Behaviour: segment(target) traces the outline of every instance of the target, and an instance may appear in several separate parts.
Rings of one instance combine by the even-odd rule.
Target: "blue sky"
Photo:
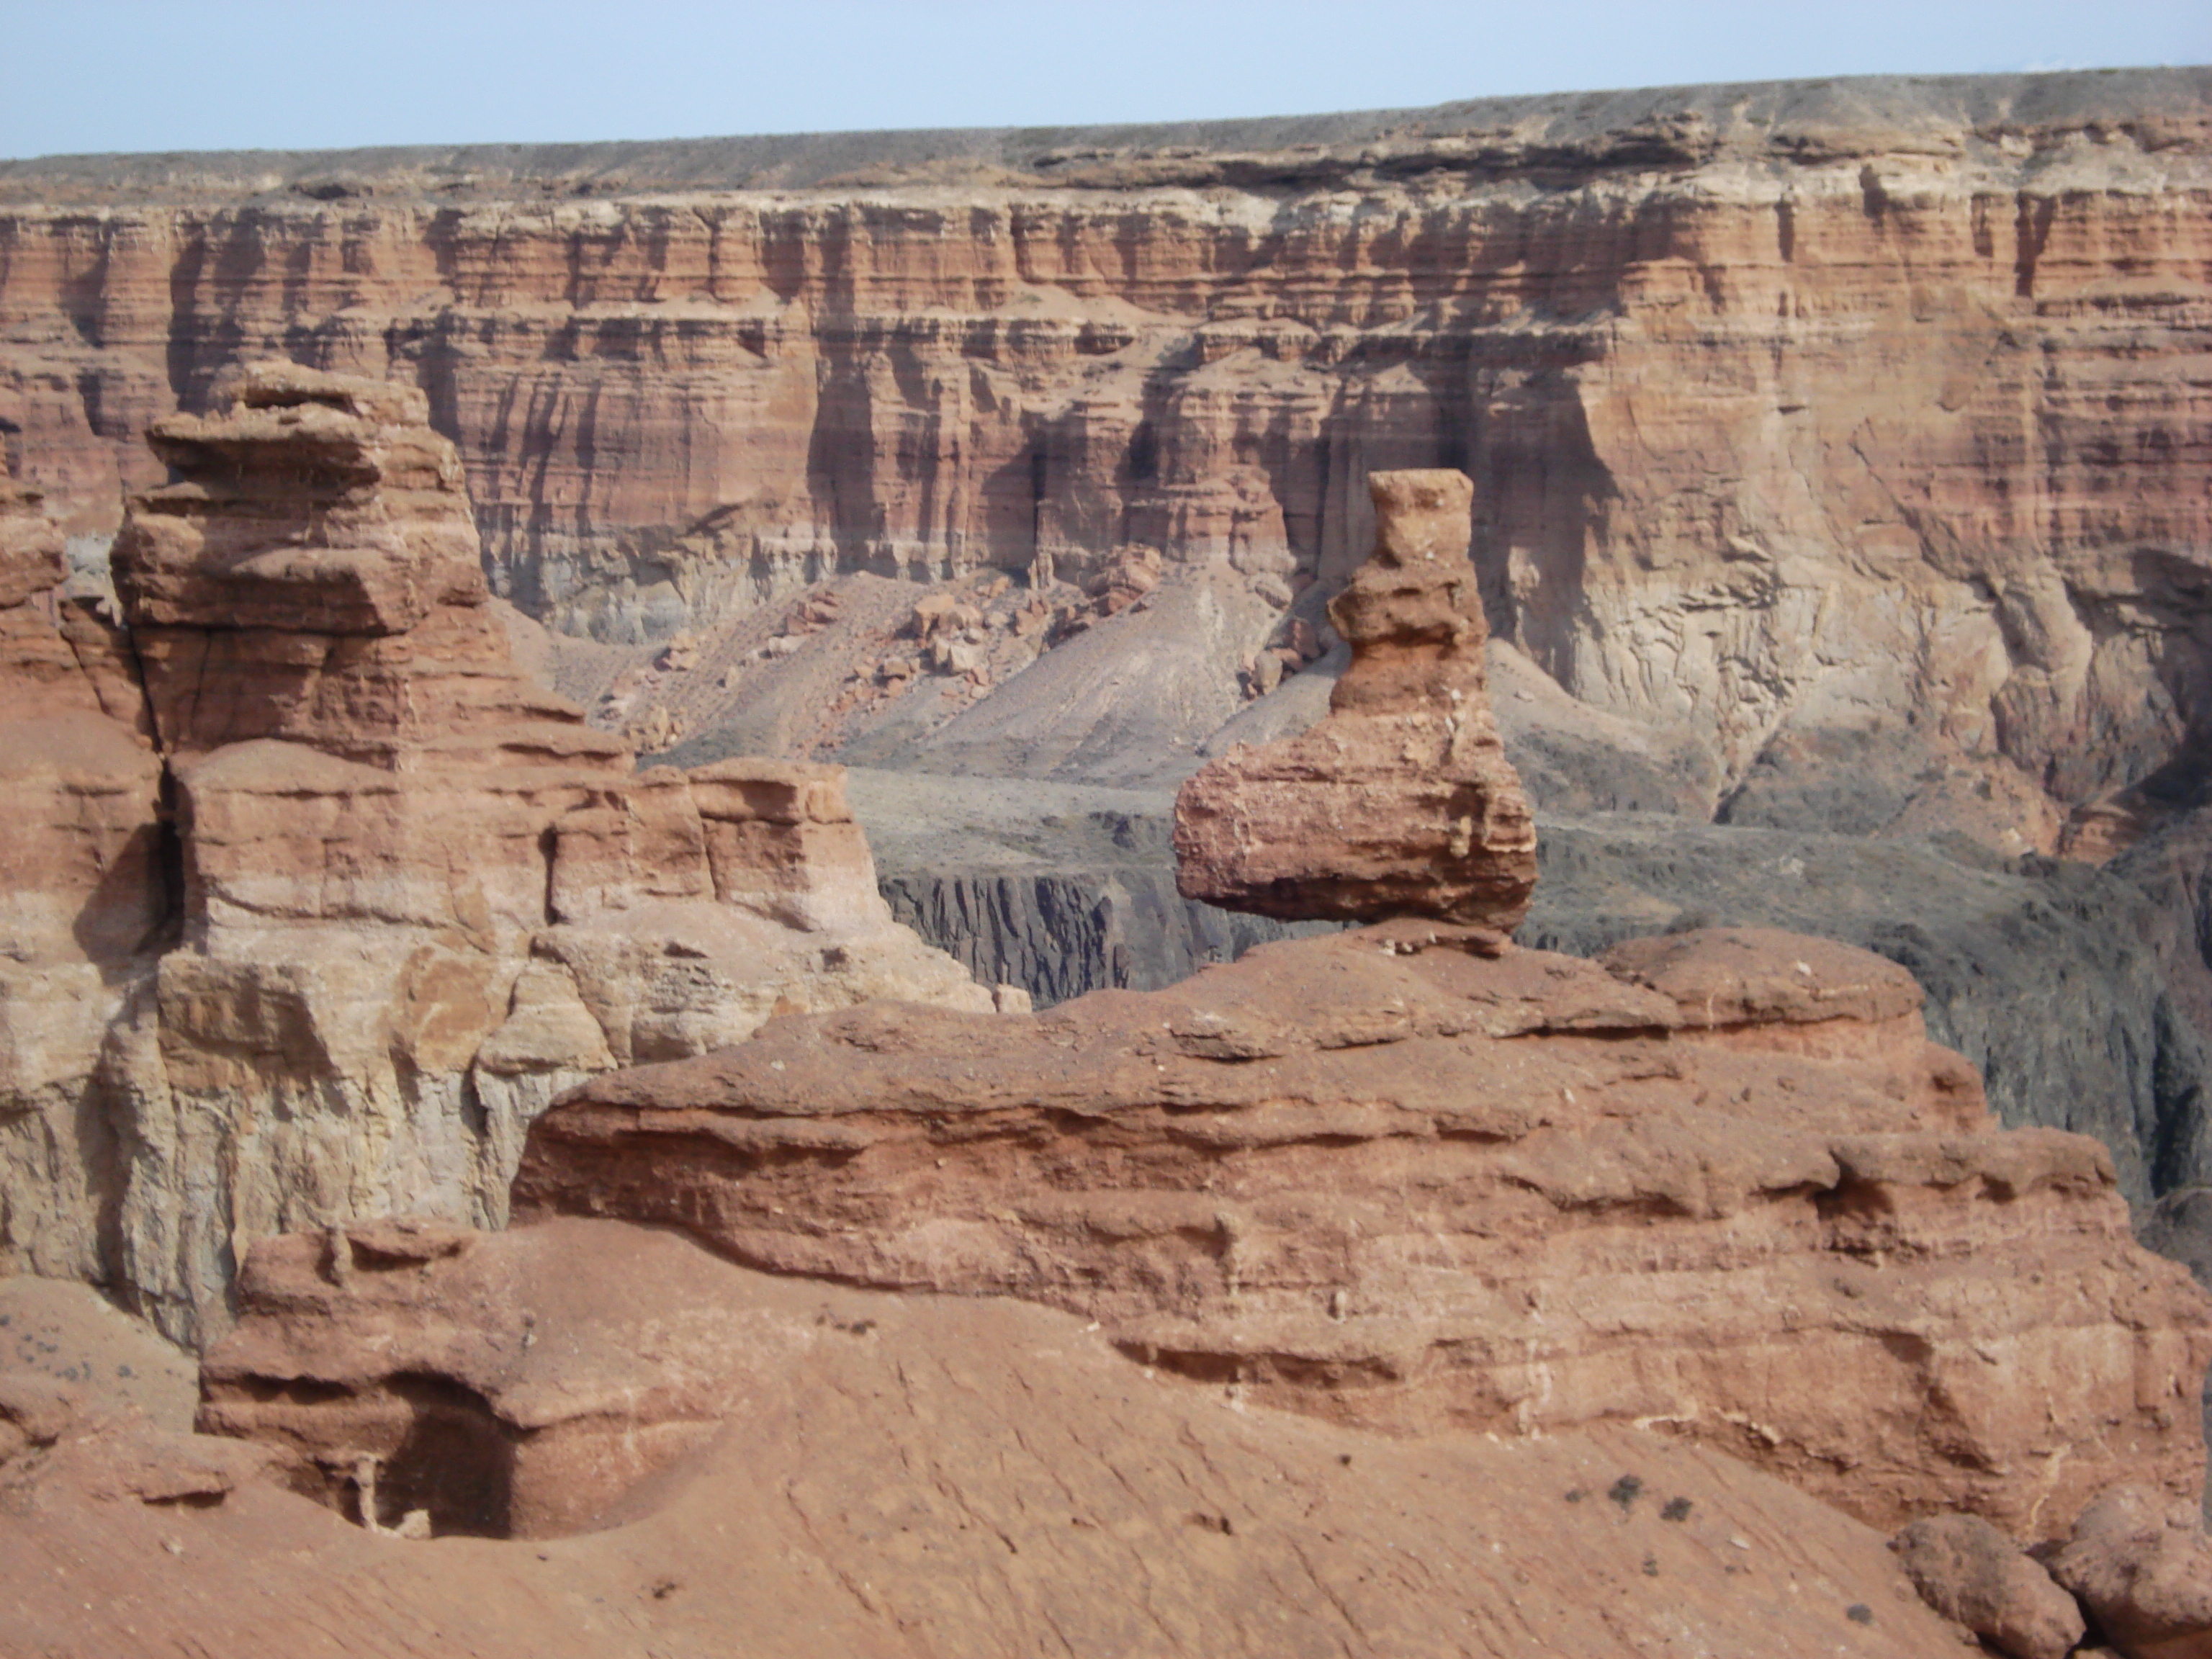
[[[641,138],[890,127],[1053,125],[1399,107],[1499,94],[1866,73],[1973,72],[2212,62],[2212,4],[2206,1],[1857,0],[1615,3],[1613,0],[1523,0],[1513,4],[1279,0],[1270,4],[1151,0],[791,0],[774,5],[640,0],[586,6],[559,0],[0,0],[0,157],[88,151]]]

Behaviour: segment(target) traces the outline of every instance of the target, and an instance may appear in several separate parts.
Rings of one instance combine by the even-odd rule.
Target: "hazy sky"
[[[646,0],[0,0],[0,157],[88,151],[655,137],[914,126],[1022,125],[1307,112],[1422,105],[1486,94],[1881,72],[1966,72],[2212,62],[2212,0],[1824,0],[1697,4],[1579,0],[1450,4],[1425,0],[1208,3],[1210,0],[789,0],[775,5]]]

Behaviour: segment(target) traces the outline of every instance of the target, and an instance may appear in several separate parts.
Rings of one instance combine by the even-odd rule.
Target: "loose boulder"
[[[2078,1604],[2040,1565],[1993,1526],[1977,1516],[1947,1514],[1917,1520],[1902,1530],[1892,1542],[1904,1568],[1929,1605],[2014,1659],[2064,1659],[2082,1639],[2086,1626]]]
[[[2081,1514],[2069,1540],[2051,1562],[2052,1577],[2080,1599],[2104,1637],[2128,1659],[2212,1659],[2212,1550],[2197,1504],[2156,1487],[2130,1484],[2106,1492]]]

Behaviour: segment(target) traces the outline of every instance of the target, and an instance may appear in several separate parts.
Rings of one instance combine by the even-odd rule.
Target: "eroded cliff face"
[[[101,1195],[113,1186],[115,1142],[104,1113],[89,1103],[105,1034],[124,1012],[143,952],[157,946],[176,894],[159,823],[162,769],[149,737],[137,686],[117,629],[96,607],[62,599],[63,538],[35,492],[0,470],[0,792],[8,804],[7,835],[0,842],[0,1261],[58,1277],[99,1277]]]
[[[1948,1506],[1984,1512],[2023,1540],[2050,1535],[2112,1480],[2141,1478],[2195,1498],[2204,1479],[2199,1387],[2212,1346],[2212,1304],[2180,1267],[2136,1246],[2105,1150],[2085,1135],[1995,1128],[1971,1066],[1923,1039],[1917,989],[1901,969],[1847,946],[1758,930],[1716,930],[1631,942],[1596,965],[1404,922],[1264,947],[1160,993],[1094,993],[1032,1019],[994,1020],[883,1005],[771,1024],[741,1048],[593,1079],[536,1121],[514,1190],[517,1217],[607,1216],[678,1228],[744,1266],[884,1288],[1019,1297],[1079,1313],[1144,1362],[1267,1404],[1407,1434],[1464,1429],[1512,1437],[1631,1421],[1729,1452],[1879,1526]]]
[[[1284,918],[1382,914],[1360,930],[1279,941],[1158,992],[1099,991],[1040,1016],[884,1000],[772,1016],[749,1038],[568,1089],[537,1116],[514,1176],[512,1220],[497,1234],[420,1218],[372,1219],[259,1240],[245,1258],[236,1324],[203,1365],[193,1437],[0,1376],[0,1519],[35,1513],[15,1557],[106,1523],[101,1560],[149,1558],[141,1510],[186,1500],[314,1607],[359,1603],[350,1554],[278,1482],[389,1538],[530,1539],[401,1551],[354,1628],[515,1605],[586,1651],[642,1627],[684,1651],[726,1643],[733,1618],[765,1650],[1036,1644],[1281,1652],[1735,1650],[1746,1618],[1797,1648],[1929,1651],[1972,1629],[2015,1629],[1954,1595],[1942,1540],[2042,1595],[2054,1656],[2100,1626],[2203,1635],[2196,1607],[2136,1593],[2202,1560],[2203,1382],[2212,1297],[2133,1239],[2110,1156],[2094,1140],[2055,1129],[2001,1131],[1960,1055],[1928,1042],[1911,975],[1833,942],[1757,928],[1692,927],[1613,944],[1596,962],[1516,946],[1498,924],[1529,895],[1524,836],[1438,847],[1469,816],[1405,695],[1409,681],[1456,690],[1474,764],[1451,775],[1518,801],[1490,711],[1455,518],[1466,481],[1433,471],[1377,480],[1378,550],[1337,610],[1358,655],[1331,720],[1309,733],[1238,750],[1184,793],[1178,842],[1220,896]],[[143,500],[118,560],[125,595],[188,631],[194,587],[288,574],[355,604],[363,568],[348,554],[380,519],[335,490],[310,526],[257,535],[257,385],[299,440],[378,387],[276,371],[249,384],[243,407],[161,430],[225,456]],[[570,805],[551,824],[550,887],[592,896],[683,878],[670,803]],[[740,845],[802,854],[831,780],[785,763],[671,774],[704,818],[715,787],[744,781],[766,825]],[[434,739],[349,765],[431,807],[440,784],[465,792]],[[318,659],[340,699],[398,632]],[[234,1648],[281,1644],[295,1626],[212,1611]],[[1352,893],[1322,829],[1375,854],[1365,894]],[[585,971],[544,928],[588,1021],[613,1046]],[[312,934],[296,894],[256,958]],[[665,913],[615,900],[609,931],[635,939]],[[1922,1522],[1902,1554],[1870,1547],[1881,1528]],[[2054,1546],[2063,1591],[2019,1547]],[[474,589],[431,581],[441,603],[482,608]]]
[[[63,608],[61,628],[25,600],[5,612],[11,678],[41,682],[0,753],[30,821],[8,859],[10,968],[0,988],[11,1069],[0,1097],[0,1261],[106,1282],[177,1335],[220,1329],[237,1256],[252,1237],[399,1210],[498,1225],[526,1125],[560,1087],[611,1066],[738,1042],[773,1012],[892,994],[987,1011],[994,994],[890,919],[836,767],[768,761],[638,772],[630,749],[518,672],[483,578],[459,461],[413,389],[274,365],[247,371],[225,413],[159,421],[150,435],[176,481],[135,498],[113,556],[127,645],[88,607]],[[8,598],[58,578],[60,538],[21,500],[6,514]]]
[[[495,586],[560,627],[619,640],[676,633],[845,569],[940,576],[985,565],[1078,575],[1132,544],[1226,570],[1279,608],[1302,581],[1340,582],[1366,550],[1370,468],[1452,465],[1478,482],[1474,550],[1495,628],[1588,704],[1686,734],[1710,757],[1711,801],[1742,821],[1861,830],[1950,821],[2048,846],[2064,812],[2155,773],[2191,742],[2203,710],[2212,440],[2203,233],[2212,198],[2203,70],[1697,89],[1175,131],[916,135],[569,149],[17,163],[0,171],[0,406],[76,529],[112,526],[119,484],[150,482],[136,430],[173,405],[204,408],[226,364],[264,352],[416,383],[463,454]],[[1843,763],[1854,787],[1808,793]]]
[[[1441,789],[1433,731],[1408,722],[1408,681],[1456,689],[1429,708],[1481,743],[1462,776],[1517,802],[1518,782],[1497,750],[1477,628],[1454,626],[1455,475],[1419,471],[1377,477],[1378,545],[1338,613],[1358,653],[1328,721],[1275,745],[1236,750],[1182,791],[1176,842],[1194,888],[1276,918],[1384,917],[1360,930],[1273,943],[1157,993],[1094,992],[1035,1018],[994,1020],[887,1004],[769,1024],[741,1048],[593,1079],[534,1121],[512,1193],[517,1218],[612,1218],[678,1229],[748,1267],[872,1287],[1029,1298],[1094,1320],[1133,1357],[1262,1402],[1400,1433],[1534,1434],[1632,1422],[1724,1449],[1879,1526],[1946,1508],[1983,1513],[2023,1540],[2051,1539],[2102,1487],[2129,1480],[2202,1498],[2202,1381],[2212,1348],[2212,1304],[2183,1269],[2136,1244],[2109,1153],[2086,1135],[1996,1127],[1974,1069],[1926,1038],[1921,991],[1905,969],[1850,945],[1763,929],[1698,928],[1624,941],[1592,963],[1516,946],[1494,923],[1501,895],[1517,920],[1534,877],[1525,840],[1469,834],[1439,854],[1466,804]],[[239,1411],[239,1425],[274,1437],[295,1432],[294,1413]],[[228,1384],[247,1401],[282,1395],[271,1375]]]

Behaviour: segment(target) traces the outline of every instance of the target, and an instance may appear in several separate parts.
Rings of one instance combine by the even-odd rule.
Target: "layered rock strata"
[[[1904,969],[1847,945],[1758,929],[1696,929],[1620,942],[1593,963],[1513,946],[1507,937],[1533,886],[1533,834],[1492,722],[1463,530],[1470,486],[1456,473],[1378,475],[1378,550],[1335,605],[1353,657],[1319,726],[1273,747],[1235,750],[1185,786],[1176,809],[1184,890],[1287,916],[1391,916],[1362,931],[1273,944],[1153,994],[1098,992],[1030,1019],[994,1024],[889,1005],[769,1025],[742,1048],[596,1080],[537,1120],[513,1192],[518,1216],[603,1215],[678,1226],[749,1265],[872,1285],[1022,1296],[1099,1321],[1127,1352],[1246,1396],[1375,1427],[1521,1433],[1626,1420],[1722,1446],[1881,1526],[1936,1508],[1975,1510],[2025,1539],[2051,1537],[2102,1486],[2142,1474],[2179,1493],[2203,1490],[2201,1407],[2212,1305],[2180,1268],[2136,1247],[2108,1152],[2085,1136],[1996,1130],[1974,1070],[1926,1039],[1920,990]]]
[[[1879,1659],[1947,1659],[1957,1633],[1922,1605],[1877,1534],[1731,1459],[1625,1429],[1501,1443],[1471,1436],[1416,1444],[1233,1406],[1135,1370],[1066,1315],[999,1301],[887,1295],[747,1273],[669,1233],[606,1223],[562,1223],[489,1236],[392,1226],[261,1243],[248,1256],[244,1323],[211,1358],[206,1421],[260,1437],[155,1444],[85,1401],[44,1402],[27,1449],[7,1439],[15,1382],[0,1358],[0,1649],[28,1654],[216,1650],[233,1659],[488,1655],[793,1659],[830,1652],[879,1659],[1044,1650],[1258,1659],[1325,1651],[1370,1659],[1565,1652],[1600,1659],[1772,1648]],[[337,1514],[243,1470],[257,1463],[330,1499]]]
[[[2142,1215],[2159,1194],[2212,1178],[2212,1121],[2206,1114],[2212,1069],[2203,1040],[2203,972],[2185,958],[2163,968],[2151,946],[2172,933],[2174,919],[2119,875],[2069,861],[2000,860],[1955,838],[1875,838],[1680,823],[1640,815],[1598,815],[1541,825],[1541,878],[1519,940],[1540,948],[1593,957],[1628,939],[1700,926],[1749,926],[1820,934],[1875,951],[1910,970],[1925,994],[1930,1033],[1977,1066],[1993,1109],[2009,1127],[2048,1126],[2095,1136],[2112,1150],[2124,1192]]]
[[[1370,468],[1453,465],[1481,483],[1474,552],[1495,624],[1575,697],[1679,733],[1698,752],[1705,802],[1745,823],[1863,830],[1952,823],[2046,847],[2066,811],[2157,774],[2202,726],[2207,507],[2207,72],[2179,70],[1661,89],[1176,129],[885,135],[348,155],[67,159],[0,164],[0,408],[78,531],[113,527],[118,486],[155,483],[136,434],[173,404],[211,409],[228,365],[274,352],[420,385],[464,457],[498,590],[551,622],[609,638],[665,638],[847,569],[938,576],[984,567],[1084,576],[1131,544],[1230,562],[1254,592],[1342,581],[1367,550]]]
[[[1484,678],[1486,630],[1474,568],[1466,555],[1473,484],[1457,471],[1377,472],[1370,481],[1377,529],[1375,551],[1330,605],[1329,616],[1352,653],[1322,721],[1297,736],[1256,749],[1238,745],[1188,780],[1176,798],[1175,842],[1180,890],[1188,897],[1290,920],[1375,920],[1415,913],[1510,933],[1525,914],[1535,875],[1535,830],[1517,777],[1504,758]]]
[[[7,834],[0,839],[0,1270],[99,1278],[103,1259],[98,1218],[116,1155],[112,1129],[92,1098],[105,1035],[129,1001],[131,977],[143,952],[158,944],[174,896],[173,858],[160,821],[162,768],[148,736],[131,665],[111,621],[91,605],[61,600],[64,539],[34,491],[0,471],[0,793],[9,804]]]
[[[2064,1127],[2105,1141],[2132,1205],[2212,1181],[2212,1066],[2201,1037],[2208,1006],[2190,910],[2144,896],[2137,854],[2101,871],[2072,860],[2002,860],[1955,837],[1867,837],[1686,823],[1653,813],[1602,813],[1555,819],[1538,814],[1539,884],[1516,939],[1540,949],[1591,957],[1627,939],[1694,926],[1759,926],[1826,937],[1876,951],[1911,970],[1923,991],[1930,1036],[1965,1055],[1982,1074],[1991,1108],[2007,1126]],[[853,769],[850,786],[895,914],[986,980],[1025,984],[1042,1006],[1094,988],[1155,989],[1298,927],[1182,900],[1175,890],[1171,794],[1007,781],[965,780]],[[2179,946],[2164,963],[2145,942]]]
[[[228,413],[159,421],[150,440],[177,477],[135,501],[112,561],[155,747],[139,746],[143,841],[173,848],[174,894],[113,860],[107,879],[128,896],[172,901],[174,939],[133,938],[111,971],[119,988],[87,1026],[98,1065],[69,1103],[114,1138],[108,1159],[78,1155],[83,1194],[53,1225],[104,1226],[95,1256],[68,1268],[113,1281],[179,1334],[219,1327],[236,1253],[252,1237],[399,1209],[497,1224],[526,1120],[565,1084],[618,1062],[686,1054],[742,1038],[771,1013],[892,994],[987,1010],[993,994],[891,921],[835,767],[733,760],[694,772],[636,770],[629,748],[518,672],[482,573],[459,463],[415,390],[277,365],[246,374]],[[7,1171],[10,1208],[27,1212],[61,1176],[21,1163]],[[46,1261],[28,1226],[15,1239],[33,1263]],[[155,779],[173,798],[155,819]]]
[[[997,1020],[884,1005],[771,1024],[740,1048],[594,1080],[536,1121],[514,1188],[517,1216],[606,1215],[678,1227],[747,1265],[877,1286],[1019,1295],[1098,1319],[1130,1353],[1255,1401],[1404,1431],[1455,1427],[1517,1434],[1635,1422],[1729,1451],[1885,1528],[1934,1508],[1974,1510],[2023,1538],[2056,1535],[2102,1486],[2131,1477],[2193,1495],[2203,1478],[2197,1395],[2212,1340],[2211,1307],[2180,1268],[2136,1248],[2103,1148],[2059,1131],[1994,1131],[1971,1068],[1922,1036],[1918,993],[1903,970],[1851,948],[1759,932],[1692,933],[1622,946],[1600,964],[1505,947],[1437,923],[1407,923],[1267,946],[1158,994],[1098,993],[1030,1019]]]

